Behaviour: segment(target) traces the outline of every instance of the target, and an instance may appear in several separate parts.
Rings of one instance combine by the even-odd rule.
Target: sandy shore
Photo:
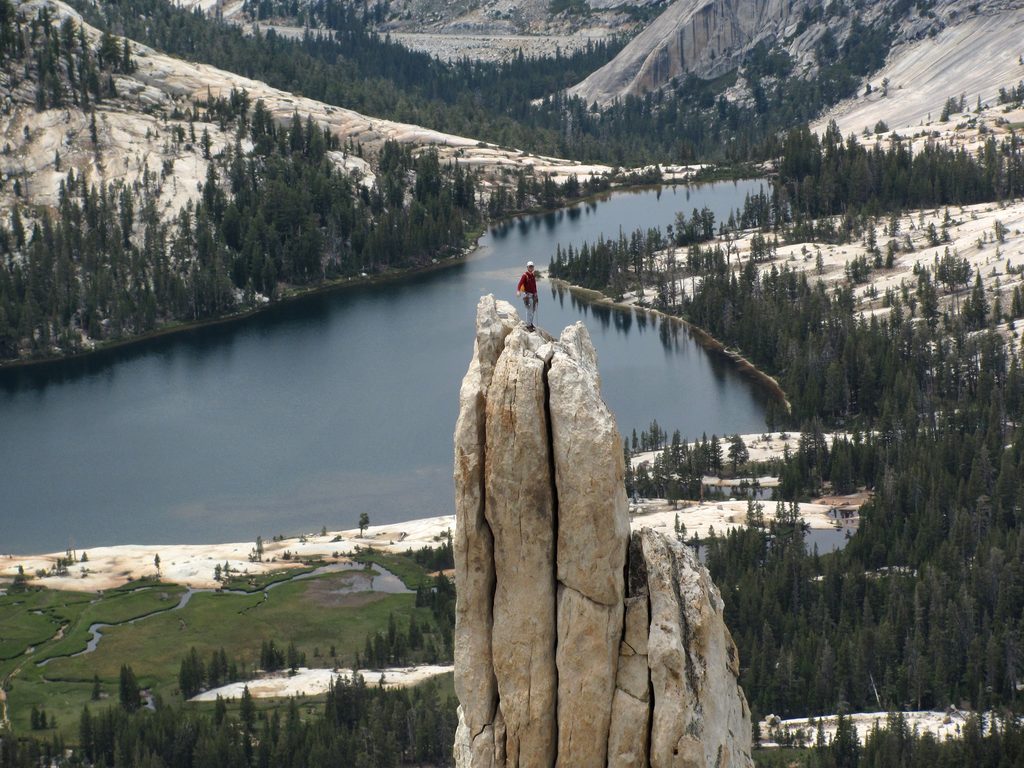
[[[359,549],[372,548],[390,553],[440,545],[447,530],[454,528],[454,516],[442,516],[386,525],[370,526],[361,533],[358,529],[263,541],[263,559],[255,560],[255,541],[200,545],[122,545],[81,550],[74,553],[78,561],[70,566],[66,575],[49,575],[32,579],[35,585],[64,590],[96,591],[114,588],[134,580],[159,576],[163,581],[199,588],[215,588],[220,585],[214,578],[215,567],[227,564],[234,575],[258,575],[285,569],[302,567],[305,560],[320,559],[331,561],[345,560]],[[66,552],[25,556],[9,554],[0,555],[0,577],[13,578],[21,566],[27,576],[35,576],[39,570],[48,572]],[[154,562],[158,555],[160,559],[159,574]]]
[[[0,554],[0,590],[23,569],[34,585],[56,589],[93,592],[119,587],[131,581],[159,576],[162,581],[198,588],[216,588],[215,569],[227,565],[234,576],[254,576],[302,566],[309,560],[333,562],[347,560],[360,549],[372,548],[384,552],[397,553],[440,545],[455,526],[454,514],[350,530],[320,532],[263,542],[263,557],[257,560],[254,541],[196,545],[187,544],[123,545],[92,548],[73,552],[74,561],[61,576],[52,572],[59,559],[67,558],[66,551],[32,555]],[[745,525],[747,501],[681,501],[673,504],[663,499],[641,499],[631,504],[631,523],[634,530],[647,526],[673,534],[677,515],[690,536],[708,537],[713,529],[717,536]],[[855,530],[858,520],[856,511],[869,495],[864,493],[829,498],[799,504],[799,513],[808,528],[820,530]],[[753,461],[766,461],[796,449],[800,435],[794,432],[743,435]],[[705,485],[732,486],[740,480],[706,477]],[[657,451],[634,455],[634,465],[654,461]],[[764,489],[777,485],[777,478],[765,476],[753,479]],[[775,502],[762,502],[766,521],[775,516]]]

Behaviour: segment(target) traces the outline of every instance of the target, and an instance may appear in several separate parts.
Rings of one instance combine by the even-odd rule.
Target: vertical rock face
[[[558,503],[557,562],[558,599],[557,624],[558,706],[558,752],[560,765],[601,765],[605,763],[623,612],[623,572],[629,531],[627,502],[623,483],[624,459],[620,437],[613,418],[600,396],[596,354],[583,324],[576,324],[564,330],[552,358],[548,376],[553,464]]]
[[[510,765],[551,765],[555,754],[555,708],[557,680],[555,664],[555,497],[549,474],[551,460],[545,386],[546,361],[533,348],[538,338],[519,327],[510,333],[497,363],[486,403],[485,472],[485,517],[493,533],[496,583],[493,600],[492,656],[504,726],[507,760]]]
[[[737,651],[722,620],[722,601],[707,574],[686,547],[646,529],[630,537],[621,440],[613,418],[600,396],[596,354],[582,323],[567,328],[557,341],[542,332],[527,333],[510,305],[487,296],[478,305],[475,351],[460,392],[460,412],[455,432],[456,535],[456,689],[461,705],[455,752],[457,767],[528,768],[555,766],[750,766],[750,720],[738,678]]]
[[[738,652],[722,620],[723,602],[709,575],[688,547],[647,528],[638,533],[646,566],[650,611],[650,626],[647,647],[653,705],[650,752],[651,767],[738,765],[748,759],[751,745],[750,712],[736,681],[739,673]]]
[[[627,595],[625,599],[624,625],[620,645],[612,719],[608,748],[608,765],[620,768],[645,768],[649,765],[648,752],[651,709],[648,652],[648,638],[650,622],[649,598],[645,563],[639,537],[633,537],[630,541],[628,554]]]
[[[630,42],[613,60],[570,89],[571,93],[602,104],[627,95],[637,95],[662,86],[673,78],[692,72],[705,79],[712,79],[732,70],[738,65],[749,46],[758,40],[788,29],[791,20],[807,4],[802,0],[793,3],[771,0],[676,0],[653,22]]]
[[[456,601],[455,656],[455,688],[461,704],[461,721],[470,737],[463,740],[472,757],[472,765],[492,765],[494,751],[494,721],[497,702],[497,688],[493,670],[490,631],[482,632],[478,628],[492,626],[495,571],[493,552],[493,535],[484,515],[484,455],[486,394],[506,338],[515,326],[516,318],[510,307],[498,307],[492,296],[480,300],[477,313],[476,334],[473,357],[460,389],[460,410],[455,432],[455,447],[456,529],[453,546],[459,585]]]

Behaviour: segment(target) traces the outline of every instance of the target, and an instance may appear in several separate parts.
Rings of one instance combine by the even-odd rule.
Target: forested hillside
[[[715,223],[706,213],[682,218],[672,233],[642,233],[555,256],[551,273],[617,293],[639,280],[653,292],[653,304],[690,319],[776,376],[792,403],[792,416],[776,411],[777,423],[802,428],[801,446],[782,465],[780,493],[788,501],[808,499],[828,488],[844,493],[861,486],[874,490],[858,532],[843,551],[824,557],[807,552],[796,512],[783,506],[777,522],[767,525],[752,505],[746,529],[707,542],[707,562],[725,597],[727,617],[743,659],[743,684],[755,713],[800,716],[832,712],[957,707],[1019,709],[1024,668],[1024,544],[1019,534],[1024,506],[1024,371],[1015,341],[994,330],[1024,316],[1024,305],[1001,303],[976,286],[961,301],[939,304],[935,281],[953,278],[920,270],[916,291],[891,296],[887,312],[862,315],[849,284],[831,290],[798,267],[759,266],[775,242],[849,242],[861,239],[875,217],[897,216],[906,209],[1013,199],[1023,194],[1021,142],[990,140],[978,155],[936,147],[914,154],[903,146],[869,149],[832,131],[820,139],[798,129],[785,140],[780,170],[768,194],[754,198],[724,227],[757,228],[751,249],[742,260],[713,240]],[[699,451],[677,442],[667,448],[659,472],[692,484],[706,470]],[[853,436],[827,447],[821,430],[838,425]],[[886,269],[881,250],[863,266],[869,272]],[[670,244],[682,251],[673,260],[653,256]],[[696,288],[679,291],[678,281]]]
[[[380,121],[304,99],[317,116],[281,109],[295,100],[256,81],[242,80],[270,99],[267,105],[233,82],[229,73],[191,68],[137,47],[127,39],[93,29],[65,7],[38,3],[16,7],[3,3],[0,77],[10,91],[3,164],[7,177],[0,185],[6,211],[0,224],[0,359],[62,356],[178,324],[247,312],[289,294],[345,279],[425,266],[462,253],[486,218],[537,206],[552,208],[566,199],[609,185],[598,176],[557,182],[528,163],[513,172],[494,173],[513,152],[430,131]],[[370,72],[372,59],[396,62],[387,72],[402,84],[418,66],[429,72],[436,63],[370,36],[352,14],[340,22],[358,65],[336,61],[334,49],[327,70],[302,57],[299,44],[246,36],[161,3],[153,5],[146,30],[167,33],[176,43],[229,54],[227,63],[266,62],[259,72],[293,87],[318,82],[341,100],[340,92],[388,97],[396,89]],[[538,71],[540,79],[555,77],[558,69],[521,59],[502,70],[505,74]],[[205,71],[217,79],[219,87],[182,96],[182,78],[198,79]],[[453,162],[468,150],[448,147],[482,151],[484,171]],[[436,85],[452,93],[457,73],[445,69]],[[490,169],[491,195],[481,193],[481,176]],[[181,27],[164,28],[162,12]]]
[[[543,154],[616,165],[757,159],[772,153],[775,132],[814,117],[824,107],[854,93],[860,79],[882,63],[889,43],[884,26],[875,29],[854,21],[854,32],[841,44],[824,41],[815,52],[821,67],[812,79],[791,78],[795,64],[791,56],[765,45],[750,50],[737,72],[756,86],[749,104],[726,98],[724,91],[736,81],[736,72],[711,81],[688,75],[653,93],[628,97],[602,108],[562,90],[612,57],[621,45],[598,42],[579,52],[543,59],[518,58],[504,64],[461,60],[449,65],[382,39],[369,29],[375,9],[358,12],[339,3],[315,4],[308,20],[335,34],[310,31],[300,40],[291,40],[272,31],[248,37],[239,27],[190,13],[161,0],[128,0],[97,7],[85,3],[76,6],[93,24],[175,55],[213,64],[325,102],[375,115]]]
[[[421,265],[458,252],[485,218],[535,206],[548,207],[605,185],[568,180],[563,187],[523,171],[490,191],[485,211],[479,178],[459,167],[420,157],[397,147],[381,155],[379,177],[362,187],[350,174],[360,147],[340,142],[306,114],[283,126],[242,91],[166,108],[140,102],[147,121],[146,140],[164,146],[164,166],[128,183],[96,183],[94,175],[62,167],[62,147],[54,151],[51,174],[65,174],[51,210],[37,209],[28,177],[10,180],[14,203],[9,220],[0,223],[0,250],[10,255],[0,278],[0,358],[69,355],[101,342],[134,337],[174,323],[207,319],[256,308],[289,290],[360,274]],[[629,99],[600,112],[559,90],[615,53],[603,42],[571,56],[493,64],[462,61],[451,65],[411,52],[372,33],[368,26],[378,9],[361,10],[331,2],[311,6],[311,20],[329,31],[292,41],[270,33],[247,36],[240,29],[157,0],[128,0],[104,6],[81,5],[83,15],[105,30],[98,40],[44,5],[25,16],[7,2],[3,12],[3,54],[7,84],[53,122],[61,108],[80,116],[91,137],[97,169],[107,162],[100,151],[108,131],[124,130],[125,109],[140,109],[138,102],[125,103],[116,83],[133,72],[132,47],[123,34],[172,53],[215,64],[328,103],[537,151],[624,164],[653,159],[683,161],[709,156],[739,161],[777,150],[772,133],[844,95],[876,63],[878,43],[867,31],[846,43],[842,64],[828,65],[814,84],[784,77],[792,63],[758,48],[745,61],[745,75],[775,83],[749,107],[738,106],[720,95],[729,82],[709,83],[692,77],[664,94]],[[198,178],[181,177],[202,190],[199,197],[179,188],[174,158],[192,154]],[[40,152],[27,122],[20,152]],[[166,211],[166,190],[174,191],[171,215]]]
[[[0,225],[0,357],[79,351],[90,343],[142,334],[169,323],[217,317],[276,299],[280,285],[305,286],[348,275],[421,265],[461,251],[480,219],[473,178],[459,167],[441,167],[436,155],[429,152],[414,158],[409,147],[388,144],[379,155],[377,184],[367,188],[336,162],[339,140],[296,113],[289,126],[278,128],[261,102],[252,103],[243,91],[202,105],[201,123],[215,124],[234,139],[213,153],[208,130],[196,136],[197,109],[175,114],[177,124],[166,129],[170,143],[199,147],[208,165],[200,196],[168,220],[157,205],[158,187],[176,182],[168,166],[159,177],[146,171],[139,184],[96,184],[71,168],[61,183],[57,211],[36,210],[16,186],[10,222]],[[99,100],[117,98],[111,75],[133,67],[128,45],[106,35],[95,47],[70,18],[59,23],[45,11],[24,22],[4,0],[0,55],[9,80],[26,76],[34,84],[37,110],[71,105],[86,109]],[[93,143],[98,142],[95,114],[92,119]]]

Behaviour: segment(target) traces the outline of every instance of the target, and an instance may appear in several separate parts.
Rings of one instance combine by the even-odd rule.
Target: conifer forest
[[[128,39],[164,53],[218,67],[330,105],[547,156],[608,165],[614,174],[558,180],[517,170],[485,193],[483,171],[389,139],[375,152],[340,138],[297,109],[284,121],[242,88],[150,117],[162,121],[151,142],[201,156],[207,171],[189,199],[169,216],[162,202],[178,185],[174,161],[132,183],[100,183],[53,158],[60,175],[57,205],[35,206],[23,179],[2,180],[13,204],[0,222],[0,364],[84,355],[92,348],[248,314],[307,293],[459,262],[487,227],[524,212],[551,211],[618,187],[658,184],[661,164],[706,163],[706,177],[765,178],[765,186],[725,218],[706,208],[678,212],[675,223],[557,249],[537,262],[547,277],[683,321],[773,379],[782,395],[768,405],[768,428],[800,432],[796,449],[768,461],[753,462],[739,434],[683,439],[675,426],[657,424],[625,441],[627,495],[672,502],[703,498],[705,477],[778,477],[770,498],[749,499],[744,527],[698,539],[677,526],[679,538],[697,549],[723,596],[725,619],[740,653],[740,678],[759,740],[761,719],[839,716],[836,737],[828,741],[809,724],[805,740],[756,752],[757,765],[820,768],[1023,768],[1024,758],[1024,356],[1016,329],[1024,320],[1022,288],[1000,293],[950,245],[949,232],[973,205],[1007,206],[1024,199],[1024,123],[969,148],[876,133],[843,135],[834,121],[819,135],[807,127],[824,109],[860,92],[894,46],[894,22],[935,4],[899,2],[879,20],[857,2],[828,4],[855,16],[841,44],[828,33],[814,46],[815,76],[794,77],[799,61],[766,43],[752,48],[737,70],[714,80],[683,75],[662,88],[600,106],[565,92],[628,46],[624,33],[547,57],[515,56],[504,62],[441,59],[411,50],[374,30],[389,12],[386,3],[244,1],[247,19],[289,21],[306,29],[299,37],[242,27],[164,0],[110,0],[70,3],[102,36],[93,40],[69,17],[0,0],[0,75],[7,91],[28,96],[36,113],[73,108],[91,116],[91,146],[104,141],[95,108],[123,106],[116,82],[137,67]],[[340,676],[321,697],[268,704],[249,695],[199,705],[185,700],[210,688],[249,681],[256,668],[287,674],[309,660],[286,637],[252,648],[176,649],[177,701],[148,700],[130,665],[80,712],[73,738],[53,723],[45,705],[32,707],[30,731],[14,733],[0,720],[0,767],[297,768],[452,766],[457,702],[448,677],[400,690]],[[450,538],[398,561],[415,574],[408,617],[389,615],[355,639],[346,664],[376,668],[453,661],[454,585],[443,573],[454,566]],[[797,504],[830,494],[867,493],[856,533],[835,552],[809,547]],[[952,708],[973,712],[960,739],[942,740],[909,728],[901,712]],[[918,241],[945,255],[921,255],[910,281],[881,290],[867,313],[857,293],[916,249],[907,219]],[[813,246],[864,246],[838,282],[827,283],[810,264]],[[860,711],[890,713],[863,739],[845,717]],[[21,577],[0,595],[13,603],[37,589]],[[1020,108],[1024,85],[1001,87],[997,103]],[[808,265],[775,260],[780,248],[802,245]],[[754,85],[749,100],[729,98],[739,75]],[[998,249],[1009,232],[998,223],[985,245]],[[942,120],[968,110],[951,95]],[[653,450],[653,461],[635,468],[629,458]]]

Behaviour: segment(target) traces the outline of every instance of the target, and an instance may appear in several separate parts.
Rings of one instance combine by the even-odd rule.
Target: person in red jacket
[[[538,298],[534,262],[528,260],[526,270],[520,279],[517,289],[517,295],[523,299],[526,309],[526,324],[528,330],[534,331],[534,319],[538,302]]]

